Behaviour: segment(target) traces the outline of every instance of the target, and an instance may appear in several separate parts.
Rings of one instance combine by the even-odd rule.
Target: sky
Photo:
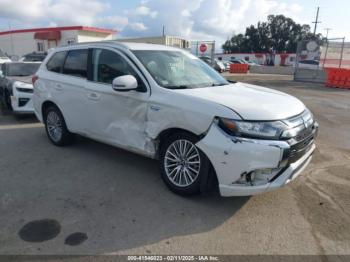
[[[252,24],[256,25],[258,21],[266,20],[268,14],[281,14],[290,17],[299,23],[314,25],[310,23],[315,20],[316,8],[320,6],[320,19],[322,23],[318,25],[318,32],[326,35],[325,28],[330,28],[329,37],[346,37],[350,42],[350,0],[230,0],[116,0],[8,0],[0,0],[0,31],[11,29],[59,26],[83,25],[114,29],[118,31],[117,37],[158,36],[162,34],[162,29],[164,24],[166,34],[178,36],[193,40],[215,40],[219,46],[233,34],[244,33],[246,27]]]

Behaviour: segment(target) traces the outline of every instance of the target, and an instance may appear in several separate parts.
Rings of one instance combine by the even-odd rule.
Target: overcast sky
[[[142,36],[148,36],[161,35],[164,24],[167,34],[179,36],[194,40],[215,40],[221,44],[225,40],[234,33],[241,33],[249,25],[265,19],[270,14],[283,14],[292,18],[297,22],[311,24],[315,17],[316,7],[320,6],[320,17],[321,23],[318,31],[325,34],[324,28],[331,27],[330,36],[335,37],[346,36],[350,42],[350,0],[344,0],[222,0],[115,0],[30,0],[0,0],[0,30],[8,30],[10,25],[12,29],[23,28],[74,25],[83,25],[109,28],[118,30],[119,37]]]

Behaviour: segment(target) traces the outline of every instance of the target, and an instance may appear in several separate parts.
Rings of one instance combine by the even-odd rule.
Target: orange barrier
[[[339,68],[325,68],[327,75],[326,86],[329,87],[333,87],[345,89],[350,89],[350,71],[349,69]]]
[[[248,64],[231,64],[230,67],[230,73],[241,73],[246,74],[248,71]]]

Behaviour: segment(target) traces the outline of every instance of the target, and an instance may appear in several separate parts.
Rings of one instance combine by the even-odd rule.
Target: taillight
[[[39,78],[37,75],[33,75],[32,78],[32,83],[34,86],[35,83]]]

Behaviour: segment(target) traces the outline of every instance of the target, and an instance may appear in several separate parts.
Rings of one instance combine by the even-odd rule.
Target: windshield
[[[224,78],[205,63],[196,57],[186,52],[180,51],[142,50],[134,50],[133,52],[160,86],[171,89],[194,88],[226,85],[230,84]]]
[[[40,65],[40,63],[10,63],[9,65],[8,63],[7,76],[27,76],[34,75],[38,69]]]

